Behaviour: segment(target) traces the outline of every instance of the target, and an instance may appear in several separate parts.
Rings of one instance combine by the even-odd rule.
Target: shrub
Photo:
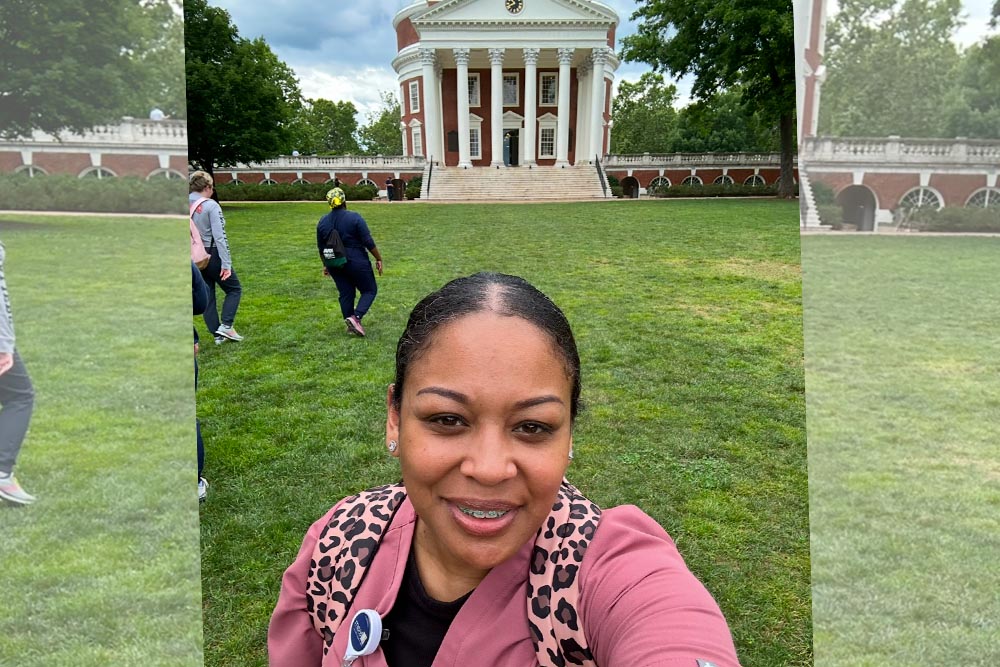
[[[918,231],[941,232],[1000,232],[1000,209],[993,208],[987,209],[977,208],[947,207],[939,210],[929,209],[921,209],[914,211],[910,220],[910,226]]]
[[[818,208],[823,205],[828,204],[833,204],[836,202],[836,198],[832,188],[824,183],[820,182],[812,182],[811,186],[814,202]]]
[[[328,183],[290,184],[281,183],[273,185],[218,183],[216,190],[220,201],[325,201],[326,194],[333,186]],[[369,201],[375,198],[378,190],[376,186],[357,186],[341,184],[348,201]]]
[[[624,198],[624,190],[622,186],[618,185],[612,185],[611,188],[612,195],[617,198]]]
[[[650,195],[656,197],[716,197],[777,196],[777,185],[773,184],[755,187],[747,185],[735,184],[726,185],[720,184],[709,184],[705,185],[683,185],[663,186],[650,190]]]
[[[606,178],[608,186],[612,188],[620,185],[619,179],[612,175],[606,173]]]
[[[53,175],[30,177],[23,174],[0,174],[0,190],[3,194],[5,208],[23,210],[170,214],[183,214],[187,208],[187,182],[182,179],[159,179],[147,180],[131,177],[110,178],[104,179],[86,178],[82,179],[68,175]]]
[[[419,199],[422,185],[422,176],[416,176],[407,183],[405,190],[405,197],[410,200]]]
[[[828,203],[821,204],[817,203],[816,209],[821,224],[829,226],[835,230],[839,230],[843,228],[844,223],[843,218],[843,211],[840,205]]]

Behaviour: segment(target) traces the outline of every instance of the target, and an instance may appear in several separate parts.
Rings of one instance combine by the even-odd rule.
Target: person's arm
[[[217,202],[206,202],[205,205],[209,218],[210,226],[214,242],[219,254],[223,274],[222,279],[227,278],[232,268],[231,254],[225,232],[225,223],[221,207]]]
[[[203,278],[200,271],[192,261],[191,265],[192,269],[192,289],[193,315],[200,315],[204,313],[207,307],[209,298],[208,287]]]
[[[584,621],[586,635],[597,664],[606,667],[697,667],[699,660],[721,667],[738,667],[739,663],[728,625],[713,597],[687,568],[670,537],[656,522],[634,506],[622,506],[604,512],[581,568],[581,587],[579,612]]]
[[[283,575],[279,597],[268,627],[267,641],[270,667],[320,667],[323,656],[323,640],[315,628],[306,606],[306,584],[312,555],[320,535],[340,502],[322,518],[313,524],[308,530],[296,558]]]
[[[4,275],[4,268],[5,252],[2,244],[0,244],[0,376],[13,366],[13,355],[15,347],[15,338],[12,312]]]
[[[367,225],[363,218],[359,215],[356,216],[356,232],[363,245],[376,260],[376,268],[380,277],[383,273],[383,259],[379,250],[375,243],[373,238]]]

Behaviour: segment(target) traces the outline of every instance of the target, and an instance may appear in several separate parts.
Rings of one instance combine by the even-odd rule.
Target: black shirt
[[[380,642],[388,667],[430,667],[449,627],[471,592],[452,602],[441,602],[428,597],[419,576],[414,555],[411,550],[397,597],[393,607],[383,620],[383,629],[388,631],[388,638]]]

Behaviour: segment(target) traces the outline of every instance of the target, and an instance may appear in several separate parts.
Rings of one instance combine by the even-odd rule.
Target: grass
[[[189,284],[183,219],[58,217],[4,214],[0,229],[7,253],[6,276],[14,310],[18,347],[36,387],[35,413],[16,469],[23,486],[40,499],[31,507],[0,506],[0,586],[5,600],[0,611],[0,664],[24,667],[202,665],[194,434],[193,423]]]
[[[731,625],[742,662],[747,667],[812,665],[798,211],[795,202],[725,200],[533,205],[352,204],[368,221],[387,263],[378,298],[365,323],[369,338],[356,340],[345,333],[332,281],[323,277],[315,248],[315,224],[326,204],[226,204],[228,234],[245,295],[235,324],[246,341],[202,348],[198,404],[208,455],[206,474],[213,485],[201,515],[206,665],[266,665],[265,632],[283,571],[293,559],[306,528],[340,498],[367,486],[399,479],[398,466],[384,452],[384,390],[392,378],[395,343],[415,302],[451,278],[484,269],[523,275],[555,300],[572,322],[582,357],[584,410],[578,422],[570,479],[601,506],[635,503],[660,522],[675,539],[688,564],[717,598]]]
[[[804,237],[803,256],[806,320],[810,495],[812,532],[815,657],[817,667],[864,667],[891,664],[919,667],[951,664],[992,666],[1000,663],[1000,571],[995,564],[1000,548],[1000,457],[995,420],[1000,401],[1000,340],[995,333],[1000,316],[1000,289],[993,278],[1000,238],[876,238],[867,237]]]

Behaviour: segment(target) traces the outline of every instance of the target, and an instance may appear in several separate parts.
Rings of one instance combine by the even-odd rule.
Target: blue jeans
[[[356,316],[359,320],[367,313],[375,299],[377,292],[377,285],[372,267],[366,255],[364,260],[359,260],[354,257],[350,257],[347,264],[343,268],[330,270],[330,274],[336,285],[339,293],[339,301],[342,315],[345,319],[352,315]],[[360,296],[355,306],[355,297],[359,291]]]
[[[13,366],[0,376],[0,473],[7,474],[12,472],[29,426],[33,410],[34,390],[28,373],[16,349],[13,353]]]
[[[208,290],[208,301],[203,316],[206,325],[211,335],[215,336],[220,324],[219,314],[216,303],[216,285],[222,288],[225,295],[222,306],[221,321],[227,328],[233,326],[242,295],[242,288],[234,270],[226,280],[220,280],[221,268],[221,261],[216,247],[206,248],[211,254],[209,263],[201,273],[206,283]]]

